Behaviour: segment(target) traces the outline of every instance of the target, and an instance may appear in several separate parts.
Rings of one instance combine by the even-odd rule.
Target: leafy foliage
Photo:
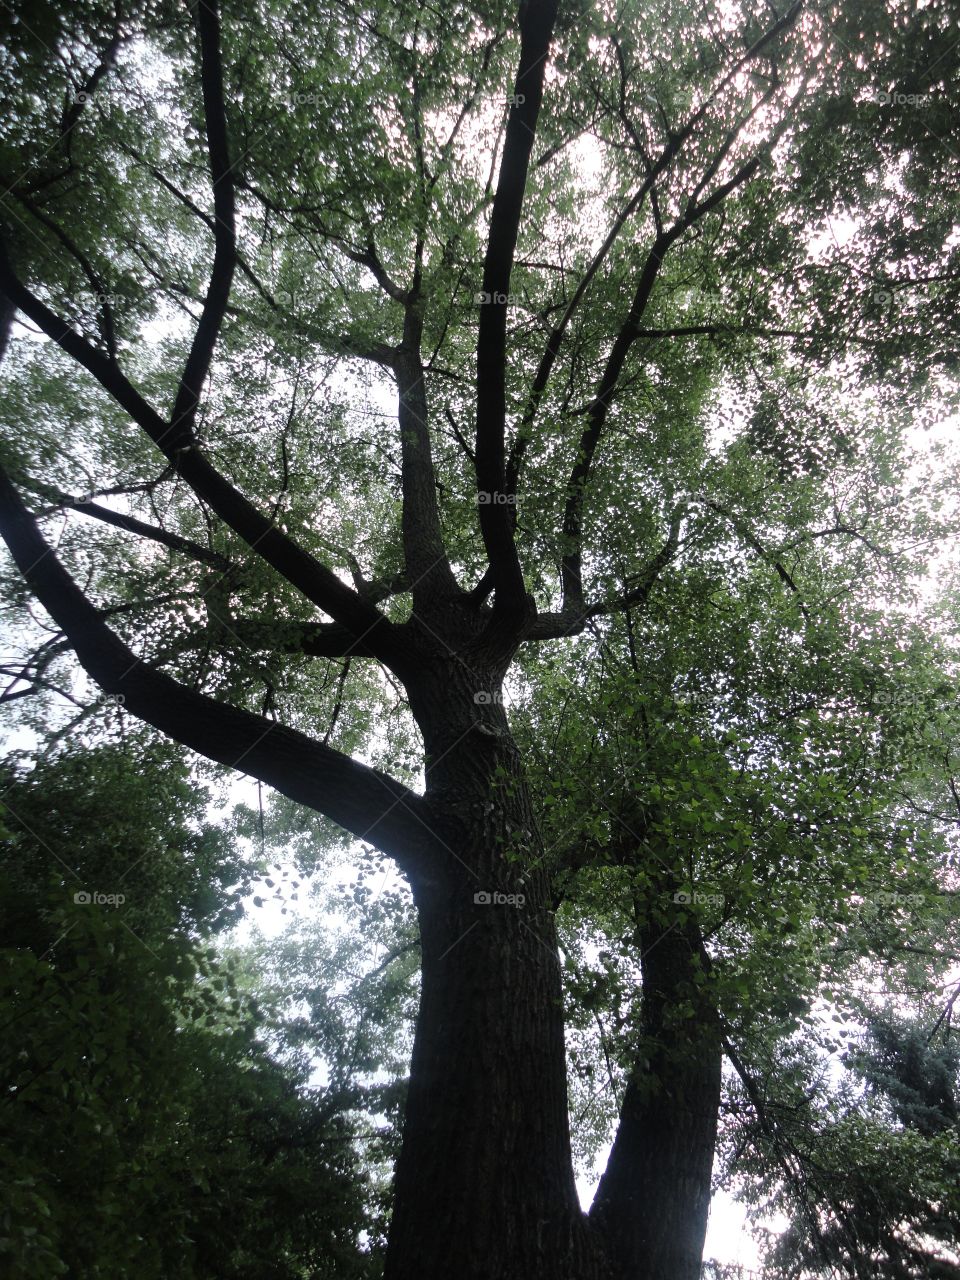
[[[9,826],[4,839],[0,1020],[3,1024],[3,1182],[6,1189],[0,1237],[4,1274],[24,1280],[57,1275],[178,1277],[339,1276],[369,1274],[359,1235],[365,1220],[364,1183],[353,1145],[353,1128],[337,1096],[308,1085],[308,1066],[280,1063],[264,1046],[273,1026],[271,1013],[243,990],[234,967],[219,960],[208,939],[241,910],[227,886],[250,870],[225,830],[200,823],[205,798],[167,748],[154,746],[133,758],[110,746],[50,759],[28,772],[13,769],[4,796]],[[91,895],[74,884],[97,885]]]

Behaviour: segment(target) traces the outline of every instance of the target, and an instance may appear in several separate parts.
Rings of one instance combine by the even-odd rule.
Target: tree
[[[16,343],[5,415],[19,446],[5,449],[0,521],[13,560],[56,632],[10,670],[9,700],[60,690],[66,651],[121,709],[211,760],[247,773],[393,858],[414,892],[421,940],[420,1002],[396,1173],[386,1276],[696,1277],[701,1257],[719,1082],[717,1003],[708,999],[672,1117],[696,1156],[690,1165],[648,1165],[653,1110],[639,1097],[643,1045],[681,1039],[674,1000],[701,1001],[704,929],[687,913],[633,922],[648,995],[612,1160],[592,1213],[580,1212],[571,1166],[556,912],[586,852],[546,843],[503,695],[552,641],[565,653],[592,627],[635,649],[630,617],[673,588],[687,605],[722,568],[760,567],[786,603],[781,641],[829,665],[857,631],[830,588],[869,590],[917,532],[929,543],[944,526],[936,513],[847,502],[835,478],[856,476],[861,459],[853,429],[894,449],[907,423],[937,415],[956,356],[955,185],[934,180],[956,162],[954,17],[942,7],[782,5],[760,20],[748,6],[644,10],[526,0],[517,13],[501,6],[200,4],[55,7],[15,25],[1,73],[11,101],[3,140],[5,333],[15,313],[49,340]],[[677,865],[653,862],[641,894],[657,907],[680,892]],[[673,793],[652,808],[657,839],[671,840],[690,807]],[[646,846],[651,819],[635,810],[613,854]],[[837,211],[854,227],[846,242],[816,246],[816,231]],[[736,740],[710,752],[710,768],[734,769]],[[779,831],[769,777],[755,798]],[[41,528],[65,525],[56,552]]]
[[[236,968],[218,961],[208,942],[235,912],[223,880],[247,880],[250,872],[225,830],[201,824],[205,793],[187,784],[186,769],[171,749],[141,736],[137,760],[114,747],[69,752],[26,771],[8,765],[5,793],[7,829],[0,850],[3,948],[0,952],[0,1020],[5,1030],[0,1058],[5,1085],[0,1120],[4,1199],[0,1245],[4,1274],[22,1280],[59,1275],[181,1277],[274,1277],[371,1275],[376,1253],[361,1247],[361,1233],[372,1223],[365,1203],[367,1185],[354,1148],[353,1100],[340,1090],[308,1088],[310,1062],[266,1050],[263,1039],[279,1026],[270,1005],[247,996]]]
[[[370,860],[343,886],[322,891],[322,920],[292,923],[276,942],[260,941],[240,954],[255,997],[276,1011],[277,1040],[283,1050],[326,1070],[328,1090],[335,1098],[350,1100],[350,1114],[361,1150],[369,1212],[366,1229],[377,1244],[386,1239],[392,1206],[391,1177],[399,1146],[413,1032],[416,1017],[419,941],[409,895],[385,888],[385,867]]]
[[[843,1055],[846,1076],[830,1087],[816,1058],[797,1051],[786,1055],[761,1079],[743,1075],[748,1090],[761,1089],[765,1103],[751,1122],[760,1128],[750,1156],[741,1164],[752,1196],[789,1213],[790,1225],[768,1252],[768,1274],[781,1278],[839,1275],[855,1277],[955,1280],[960,1271],[956,1252],[958,1148],[956,1122],[957,1055],[955,1041],[934,1042],[940,1028],[874,1009],[866,1034]],[[735,1126],[743,1139],[742,1118]]]

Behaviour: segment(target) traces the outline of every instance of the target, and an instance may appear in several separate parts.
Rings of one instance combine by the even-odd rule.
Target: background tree
[[[309,1087],[312,1064],[287,1047],[282,1062],[263,1043],[279,1026],[272,1005],[246,995],[234,964],[219,962],[209,942],[237,911],[237,889],[228,894],[225,884],[248,881],[251,870],[225,831],[202,822],[206,794],[188,783],[186,768],[166,746],[141,737],[136,758],[113,747],[69,753],[23,772],[14,765],[6,770],[0,1006],[4,1090],[0,1152],[5,1190],[1,1247],[5,1274],[26,1280],[57,1275],[214,1277],[365,1276],[376,1261],[376,1236],[363,1248],[360,1235],[369,1228],[366,1183],[354,1146],[353,1101],[343,1090]]]
[[[941,1038],[930,1024],[875,1009],[867,1033],[842,1056],[846,1072],[832,1082],[815,1056],[797,1051],[781,1053],[765,1072],[743,1078],[757,1105],[742,1111],[733,1098],[732,1113],[748,1195],[763,1200],[767,1215],[776,1209],[787,1212],[791,1226],[771,1243],[765,1273],[773,1277],[808,1277],[837,1274],[854,1277],[933,1277],[950,1280],[960,1271],[956,1250],[957,1220],[956,1044]],[[745,1129],[752,1124],[756,1134],[744,1145]]]

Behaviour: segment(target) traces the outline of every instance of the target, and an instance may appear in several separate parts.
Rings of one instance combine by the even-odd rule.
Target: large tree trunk
[[[585,1280],[598,1276],[573,1180],[569,1142],[560,987],[553,928],[549,916],[529,896],[524,906],[473,902],[478,881],[462,873],[419,902],[423,947],[422,989],[401,1155],[396,1169],[395,1204],[386,1274],[389,1280],[511,1280],[515,1277]]]
[[[519,759],[500,705],[474,701],[475,692],[495,694],[498,682],[491,678],[485,691],[467,671],[452,670],[414,705],[427,742],[428,795],[433,800],[434,830],[447,844],[450,858],[427,880],[414,885],[422,937],[422,988],[386,1267],[387,1280],[594,1280],[603,1275],[589,1223],[580,1209],[573,1178],[568,1125],[561,978],[548,882]]]
[[[618,1280],[699,1280],[708,1213],[721,1084],[722,1048],[717,1014],[701,984],[709,962],[695,918],[672,926],[646,919],[637,932],[643,955],[641,1037],[637,1059],[627,1087],[617,1136],[591,1211],[591,1218],[608,1242]],[[672,888],[665,878],[661,889]]]

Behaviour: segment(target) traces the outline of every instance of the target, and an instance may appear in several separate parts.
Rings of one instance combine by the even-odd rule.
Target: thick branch
[[[291,331],[334,355],[347,355],[367,359],[388,367],[392,366],[393,348],[385,343],[371,342],[349,334],[334,334],[288,313],[259,278],[240,252],[236,251],[236,269],[248,279],[258,295],[277,316],[281,318]],[[135,147],[121,143],[122,150],[138,162],[176,199],[213,233],[216,225],[216,219],[205,212]],[[145,263],[153,276],[163,287],[202,303],[203,299],[180,283],[168,280],[155,268]],[[226,313],[260,325],[260,318],[232,301],[226,308]]]
[[[119,513],[88,500],[75,500],[64,494],[57,503],[60,508],[73,510],[123,530],[154,541],[198,561],[209,564],[224,571],[231,567],[230,562],[226,557],[206,546],[130,516]]]
[[[115,360],[117,356],[116,329],[108,291],[103,280],[87,256],[70,236],[33,201],[26,195],[17,191],[13,185],[2,179],[3,183],[31,214],[38,221],[47,228],[79,264],[90,285],[99,305],[101,318],[100,328],[103,339],[111,358]]]
[[[298,654],[310,657],[334,658],[375,656],[364,642],[356,639],[348,629],[336,623],[296,622],[291,621],[261,622],[256,619],[230,618],[224,621],[230,635],[253,651]]]
[[[636,340],[639,321],[645,309],[667,250],[684,228],[681,221],[670,232],[656,239],[647,256],[628,315],[615,340],[598,387],[597,393],[588,410],[588,425],[581,436],[576,460],[571,472],[562,527],[565,550],[561,561],[562,613],[580,613],[583,608],[581,537],[584,489],[592,469],[593,459],[608,415],[610,398],[619,380],[628,352]]]
[[[236,261],[235,202],[228,147],[221,58],[219,18],[215,0],[201,0],[195,8],[200,47],[202,85],[208,152],[214,199],[214,259],[204,307],[184,370],[171,417],[173,435],[179,440],[180,434],[189,430],[199,402],[203,382],[207,375],[228,302]]]
[[[807,338],[815,336],[812,332],[793,329],[714,324],[696,324],[678,326],[671,328],[639,328],[637,337],[656,339],[692,336],[741,336]]]
[[[374,241],[370,238],[364,251],[357,251],[344,248],[347,257],[359,265],[366,266],[382,289],[393,299],[402,303],[406,303],[408,296],[407,291],[393,281],[386,270],[378,254]]]
[[[0,248],[0,287],[10,300],[67,353],[96,378],[100,385],[126,410],[176,468],[188,485],[248,544],[311,601],[368,643],[387,664],[401,657],[396,629],[379,611],[264,516],[208,461],[188,432],[187,443],[175,445],[169,424],[144,400],[119,369],[22,285],[4,252]]]
[[[607,236],[584,273],[571,299],[551,333],[537,369],[528,397],[506,469],[506,487],[509,495],[515,494],[531,429],[566,332],[573,315],[625,224],[639,208],[653,181],[652,174],[640,187],[615,220]]]
[[[57,559],[4,472],[0,471],[0,530],[14,560],[40,602],[69,639],[87,674],[109,693],[122,696],[125,709],[191,749],[229,767],[241,769],[285,795],[320,812],[361,839],[370,840],[406,869],[415,866],[431,846],[423,800],[396,780],[278,723],[190,690],[171,677],[146,666],[105,623]]]
[[[609,412],[611,399],[618,385],[629,351],[641,334],[640,323],[667,252],[681,236],[711,211],[720,206],[730,193],[753,177],[761,163],[762,155],[758,154],[741,166],[729,180],[721,185],[702,201],[689,201],[685,212],[670,229],[657,236],[645,260],[630,310],[615,340],[599,383],[596,395],[588,407],[588,426],[581,435],[577,457],[570,475],[562,529],[566,549],[561,565],[563,612],[582,609],[582,517],[584,492],[592,470],[593,461]]]
[[[757,40],[723,77],[716,88],[676,134],[672,135],[656,160],[652,162],[646,157],[627,116],[625,97],[626,72],[621,46],[614,40],[621,72],[620,116],[645,160],[647,171],[646,178],[616,219],[586,271],[560,320],[551,333],[532,384],[507,466],[507,493],[515,494],[532,426],[571,318],[626,223],[638,210],[648,192],[654,197],[656,181],[672,163],[707,112],[710,104],[727,88],[741,68],[758,56],[771,41],[794,22],[801,7],[797,2],[788,13]],[[695,197],[709,179],[709,172],[695,192]],[[731,142],[740,131],[741,126],[731,132]],[[660,236],[664,232],[658,220],[657,231]],[[698,328],[681,332],[701,332]],[[640,331],[639,336],[652,331]]]
[[[476,468],[481,532],[496,582],[494,613],[515,616],[523,613],[526,597],[523,576],[513,534],[512,514],[501,500],[506,496],[505,453],[507,300],[530,161],[541,103],[547,58],[557,10],[557,0],[526,0],[520,11],[521,53],[490,224],[482,286],[486,301],[481,305],[477,349],[477,403]]]
[[[112,35],[92,73],[86,78],[80,91],[74,95],[71,104],[61,119],[60,137],[69,160],[73,138],[73,131],[79,121],[85,106],[90,102],[102,80],[113,68],[123,41],[118,28]]]
[[[595,602],[580,609],[571,609],[557,613],[539,615],[531,628],[525,635],[525,640],[540,641],[561,638],[581,632],[588,621],[593,618],[644,606],[653,588],[659,580],[663,571],[675,556],[679,547],[680,531],[687,508],[683,502],[674,510],[666,542],[647,567],[628,585],[628,589],[610,600]]]
[[[394,368],[399,394],[398,420],[401,440],[402,526],[406,574],[417,608],[425,596],[440,600],[456,596],[458,587],[447,558],[442,536],[437,498],[436,478],[427,416],[428,408],[420,345],[422,332],[421,303],[417,301],[409,305],[405,318],[403,340],[395,355]]]
[[[718,1015],[705,979],[710,963],[696,918],[678,919],[669,924],[651,917],[648,903],[669,900],[680,880],[667,864],[652,870],[652,887],[637,899],[636,941],[642,963],[642,997],[639,1020],[639,1045],[628,1078],[615,1139],[589,1215],[608,1240],[622,1275],[692,1280],[699,1275],[708,1210],[721,1088],[722,1057]],[[683,1043],[679,1046],[675,1009],[680,1000],[691,1002],[691,1015],[683,1024]]]

